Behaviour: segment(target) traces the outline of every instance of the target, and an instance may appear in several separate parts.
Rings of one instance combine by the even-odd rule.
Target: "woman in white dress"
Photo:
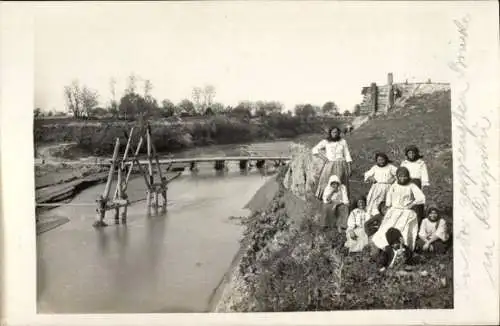
[[[409,170],[411,181],[415,184],[422,190],[429,185],[429,179],[427,166],[417,146],[411,145],[405,148],[405,155],[406,159],[401,163],[401,167],[405,167]],[[424,205],[417,205],[413,208],[417,212],[418,223],[420,227],[421,222],[424,217]]]
[[[396,170],[397,182],[392,185],[387,193],[386,202],[388,210],[377,232],[373,235],[372,240],[373,244],[380,249],[384,249],[387,245],[387,241],[385,235],[388,229],[392,227],[398,229],[401,233],[403,237],[405,245],[414,251],[415,242],[418,232],[418,227],[417,214],[412,208],[416,205],[421,205],[425,204],[425,196],[419,188],[415,184],[410,181],[409,171],[405,167],[401,167]]]
[[[348,145],[345,140],[341,138],[341,130],[337,127],[333,127],[329,129],[327,138],[320,141],[317,145],[312,148],[313,155],[319,156],[325,160],[324,165],[321,171],[315,196],[321,200],[329,179],[331,175],[335,175],[339,177],[340,181],[346,188],[349,197],[349,178],[351,174],[351,164],[352,160]]]
[[[322,196],[323,208],[323,216],[324,220],[323,225],[326,228],[331,228],[336,226],[338,231],[340,232],[347,227],[347,220],[349,212],[349,199],[348,199],[346,187],[340,183],[340,179],[335,175],[333,175],[329,178],[327,186]]]
[[[388,158],[385,153],[376,153],[375,156],[376,164],[364,174],[364,182],[373,182],[367,197],[367,206],[366,211],[370,217],[380,214],[378,207],[381,202],[385,201],[387,193],[390,187],[396,180],[396,171],[397,169]]]

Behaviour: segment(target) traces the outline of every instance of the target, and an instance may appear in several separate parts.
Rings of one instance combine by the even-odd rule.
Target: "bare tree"
[[[126,94],[131,94],[135,93],[136,89],[136,87],[137,77],[133,74],[131,74],[128,78],[127,82],[127,86],[126,91],[125,89]]]
[[[78,80],[73,80],[71,84],[64,87],[64,92],[67,108],[68,111],[72,113],[75,118],[80,118],[82,113],[81,100],[81,91],[80,86]]]
[[[91,89],[86,86],[84,86],[80,94],[80,99],[82,107],[83,113],[84,111],[88,117],[92,114],[92,110],[98,105],[98,95],[97,91]]]
[[[195,108],[197,112],[202,112],[203,110],[202,104],[201,103],[201,99],[203,91],[200,87],[194,87],[192,91],[192,97]]]
[[[211,106],[215,97],[216,92],[215,91],[215,87],[212,85],[206,85],[203,90],[203,102],[204,108]]]
[[[110,81],[110,89],[112,98],[111,101],[111,105],[109,110],[113,116],[117,116],[118,112],[118,104],[116,100],[116,80],[113,78],[111,78]]]
[[[150,97],[151,95],[151,91],[153,87],[151,81],[149,80],[145,80],[144,83],[144,98],[146,99]]]

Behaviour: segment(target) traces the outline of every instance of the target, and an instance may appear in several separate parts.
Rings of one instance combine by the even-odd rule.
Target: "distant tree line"
[[[77,119],[84,119],[109,116],[116,119],[133,120],[140,115],[147,117],[156,117],[220,115],[238,116],[244,119],[249,119],[253,117],[263,117],[277,115],[291,115],[291,112],[283,112],[284,108],[283,104],[277,101],[242,101],[234,107],[225,105],[215,101],[216,91],[214,85],[197,86],[192,89],[191,98],[186,98],[175,104],[168,99],[163,99],[160,104],[151,94],[153,86],[150,80],[144,79],[140,90],[138,84],[139,78],[133,74],[127,78],[126,87],[122,97],[117,101],[116,96],[116,80],[112,77],[109,84],[111,97],[106,107],[99,107],[99,93],[85,85],[81,85],[78,80],[74,80],[68,85],[64,87],[64,96],[68,113]],[[328,116],[333,117],[342,115],[346,116],[359,115],[359,105],[355,106],[353,114],[348,109],[342,113],[334,101],[329,101],[320,106],[309,104],[297,104],[293,111],[297,117],[306,120],[320,116]],[[35,108],[34,113],[35,118],[54,115],[65,115],[61,112],[44,114],[40,108]]]

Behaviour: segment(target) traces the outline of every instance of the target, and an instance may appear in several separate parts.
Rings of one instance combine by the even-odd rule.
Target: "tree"
[[[136,90],[136,85],[137,77],[133,74],[131,74],[128,78],[127,83],[127,87],[125,91],[126,94],[134,94]]]
[[[42,110],[40,108],[36,108],[34,111],[34,117],[35,119],[40,117],[43,116]]]
[[[230,115],[247,119],[251,118],[252,114],[251,115],[252,106],[251,102],[245,101],[246,102],[241,102],[234,108],[229,112]]]
[[[169,117],[174,115],[176,107],[175,106],[170,100],[166,99],[162,100],[161,113],[164,117]]]
[[[327,115],[335,115],[335,113],[339,111],[338,106],[332,101],[328,101],[322,106],[321,110],[322,114]]]
[[[85,113],[87,117],[91,116],[92,112],[93,109],[99,104],[98,99],[98,95],[97,91],[93,90],[92,90],[86,86],[84,86],[80,95],[81,99],[82,109]]]
[[[81,93],[80,86],[78,80],[73,80],[70,85],[64,86],[64,93],[68,112],[71,112],[76,119],[80,118],[82,109],[80,99],[81,98],[80,93]]]
[[[215,97],[216,92],[215,91],[215,87],[212,85],[206,85],[203,90],[203,102],[204,108],[206,108],[212,105]]]
[[[343,115],[347,117],[347,116],[351,116],[351,112],[347,110],[345,110],[343,114]]]
[[[274,101],[265,102],[261,101],[258,101],[255,106],[256,106],[256,110],[255,114],[258,116],[267,116],[273,114],[278,114],[282,112],[283,108],[284,108],[282,103]]]
[[[194,87],[192,91],[192,97],[193,103],[197,112],[202,112],[203,108],[201,101],[203,92],[202,88],[198,87]]]
[[[71,84],[64,87],[64,92],[67,108],[68,111],[72,113],[75,118],[81,118],[85,114],[88,116],[93,108],[98,105],[98,95],[97,91],[92,90],[86,86],[81,87],[78,80],[73,80]]]
[[[117,117],[119,112],[118,108],[118,104],[116,100],[116,80],[113,78],[110,79],[110,83],[111,101],[109,111],[114,117]]]
[[[181,114],[188,115],[194,115],[196,112],[193,102],[187,99],[184,99],[177,105],[179,109]]]
[[[226,112],[226,109],[222,103],[218,102],[217,102],[213,104],[212,103],[211,108],[215,114],[222,114]]]
[[[308,118],[316,116],[317,112],[315,108],[315,107],[310,104],[304,104],[306,105],[298,104],[300,105],[296,105],[294,109],[295,113],[295,115],[304,119],[307,120]]]

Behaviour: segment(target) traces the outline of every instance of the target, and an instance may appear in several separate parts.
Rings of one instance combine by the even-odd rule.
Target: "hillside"
[[[274,198],[266,207],[244,220],[245,232],[242,242],[242,257],[229,277],[229,282],[225,288],[215,310],[222,312],[267,311],[299,311],[322,310],[445,308],[453,308],[453,268],[452,249],[445,254],[431,257],[420,257],[419,263],[410,271],[382,275],[378,273],[367,252],[357,255],[348,255],[342,248],[346,236],[335,231],[326,232],[321,229],[316,218],[319,204],[310,198],[318,168],[308,149],[320,139],[322,135],[304,138],[293,152],[292,171],[300,171],[289,176],[285,167],[277,177],[278,190],[274,187],[266,187],[274,192]],[[452,224],[452,171],[450,90],[413,95],[387,116],[377,116],[363,125],[347,138],[354,160],[352,182],[353,196],[365,195],[370,187],[361,182],[363,173],[373,165],[373,153],[378,150],[385,150],[397,165],[403,158],[403,149],[410,144],[415,144],[420,148],[429,168],[431,186],[427,194],[427,203],[436,205],[445,211],[447,220]],[[260,198],[269,198],[261,194],[256,194]]]

